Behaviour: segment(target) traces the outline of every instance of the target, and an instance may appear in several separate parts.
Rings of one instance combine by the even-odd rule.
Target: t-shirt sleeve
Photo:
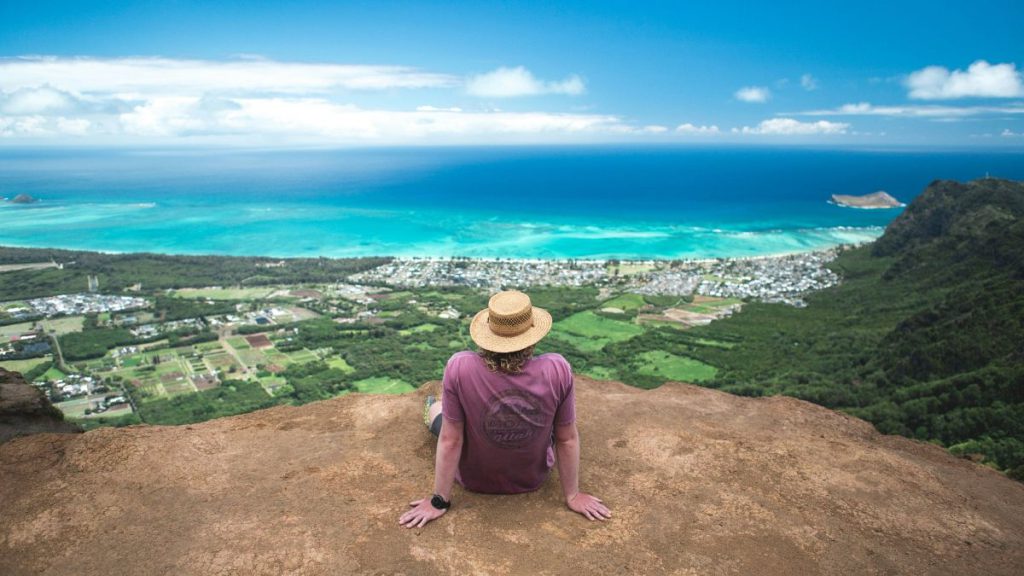
[[[453,355],[449,360],[444,371],[442,386],[442,413],[445,418],[452,421],[460,422],[464,420],[464,412],[459,394],[458,377],[458,370],[459,360],[457,355]]]
[[[567,425],[572,423],[576,420],[575,405],[575,393],[574,380],[571,368],[568,362],[559,356],[560,361],[555,364],[562,396],[555,415],[555,426]]]

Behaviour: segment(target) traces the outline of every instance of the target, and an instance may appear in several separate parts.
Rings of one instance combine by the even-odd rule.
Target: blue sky
[[[4,3],[0,8],[0,145],[338,145],[637,142],[1024,147],[1024,3],[982,0],[969,2],[861,2],[832,6],[822,2],[692,2],[402,3],[232,2]]]

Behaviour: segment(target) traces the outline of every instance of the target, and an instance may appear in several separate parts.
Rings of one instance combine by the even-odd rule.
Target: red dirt
[[[89,575],[142,574],[754,574],[758,575],[851,574],[1024,574],[1024,485],[928,444],[879,435],[865,422],[790,398],[742,398],[694,386],[669,384],[651,392],[578,378],[578,412],[583,451],[582,486],[603,498],[615,515],[608,523],[591,523],[565,509],[554,476],[537,493],[498,497],[455,490],[452,511],[424,529],[406,530],[396,523],[407,502],[431,491],[434,445],[421,420],[423,390],[399,396],[356,394],[300,407],[283,407],[191,426],[102,429],[80,435],[41,434],[0,444],[0,574]]]
[[[251,347],[256,348],[264,348],[272,346],[271,342],[267,336],[263,334],[258,334],[254,335],[244,337]]]

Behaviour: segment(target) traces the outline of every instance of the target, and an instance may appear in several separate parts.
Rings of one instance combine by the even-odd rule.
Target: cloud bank
[[[538,79],[528,70],[521,66],[512,68],[502,67],[490,72],[470,77],[466,83],[466,92],[471,95],[480,97],[507,98],[550,94],[569,95],[579,95],[585,93],[585,85],[581,78],[575,74],[560,81],[545,81]]]
[[[503,68],[469,79],[407,67],[279,62],[256,58],[226,61],[186,60],[163,58],[114,58],[26,57],[0,59],[0,138],[92,139],[105,142],[195,140],[265,143],[283,142],[340,143],[387,143],[501,141],[543,141],[628,133],[658,133],[667,130],[656,126],[633,127],[614,115],[532,111],[466,110],[459,106],[407,105],[393,110],[395,98],[413,98],[417,90],[446,90],[452,99],[465,92],[473,96],[506,97],[546,94],[578,95],[586,90],[578,75],[555,82],[540,80],[523,67]],[[387,90],[393,109],[354,104],[359,97]]]
[[[931,105],[895,105],[879,106],[866,102],[844,104],[836,108],[789,113],[793,115],[812,116],[874,116],[949,119],[988,115],[1024,114],[1024,104],[1018,103],[999,106],[953,106]]]
[[[705,135],[715,135],[720,133],[720,128],[716,125],[695,125],[691,123],[685,123],[676,127],[676,132],[682,134]]]
[[[1024,82],[1014,63],[990,64],[984,60],[977,60],[964,71],[959,69],[951,71],[941,66],[930,66],[914,72],[907,77],[905,84],[909,91],[908,96],[913,99],[930,100],[969,98],[1007,98],[1024,96]]]
[[[734,133],[758,135],[799,136],[845,134],[850,125],[846,123],[834,122],[822,120],[814,122],[803,122],[790,118],[774,118],[760,122],[757,126],[751,127],[747,126],[737,129],[732,129]]]

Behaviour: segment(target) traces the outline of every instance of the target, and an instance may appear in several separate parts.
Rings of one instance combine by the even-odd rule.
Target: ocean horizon
[[[798,148],[718,148],[609,146],[549,147],[397,148],[288,151],[142,151],[91,149],[0,150],[0,198],[28,194],[39,201],[31,204],[0,203],[0,245],[122,252],[287,257],[401,256],[417,257],[674,259],[759,256],[806,251],[873,240],[903,209],[863,210],[830,204],[831,194],[863,195],[882,189],[907,204],[935,179],[970,180],[988,175],[1024,180],[1024,153],[1008,151],[847,150]]]

